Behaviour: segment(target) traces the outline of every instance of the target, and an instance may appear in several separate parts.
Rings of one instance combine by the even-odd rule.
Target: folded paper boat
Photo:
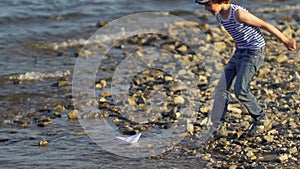
[[[125,143],[134,144],[132,143],[137,143],[141,135],[141,133],[140,133],[127,137],[121,137],[117,136],[116,138],[125,142]]]

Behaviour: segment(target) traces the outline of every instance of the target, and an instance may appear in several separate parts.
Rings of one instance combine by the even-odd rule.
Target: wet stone
[[[44,146],[48,145],[48,141],[46,140],[41,140],[38,145],[40,146]]]
[[[68,118],[72,120],[74,120],[78,119],[78,114],[80,113],[76,110],[74,110],[68,113]]]

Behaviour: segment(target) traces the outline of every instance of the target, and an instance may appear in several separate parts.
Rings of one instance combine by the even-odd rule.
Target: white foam
[[[40,80],[50,78],[55,78],[67,76],[71,74],[71,72],[69,71],[61,72],[63,71],[57,71],[53,73],[34,72],[25,72],[27,73],[17,75],[9,76],[9,79],[14,80]]]

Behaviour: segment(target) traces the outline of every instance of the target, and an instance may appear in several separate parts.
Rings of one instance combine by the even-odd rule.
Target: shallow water
[[[63,120],[59,120],[62,122],[55,121],[55,125],[49,127],[43,128],[30,127],[22,129],[18,128],[8,127],[0,129],[0,140],[1,154],[0,156],[1,168],[125,168],[202,168],[204,164],[202,161],[195,157],[189,157],[181,159],[174,159],[174,155],[161,159],[137,158],[131,158],[121,157],[106,151],[96,144],[87,136],[74,136],[74,132],[77,130],[81,130],[81,126],[77,123],[69,123]],[[50,145],[43,147],[37,146],[40,139],[47,139]]]
[[[1,68],[0,75],[18,74],[32,71],[37,72],[52,72],[56,70],[71,70],[73,66],[62,64],[67,62],[71,64],[75,62],[75,58],[69,57],[56,57],[57,53],[50,50],[45,51],[45,47],[41,49],[36,45],[54,42],[66,42],[71,39],[88,39],[98,28],[95,27],[97,21],[101,20],[109,22],[120,17],[138,12],[161,11],[166,11],[186,19],[197,20],[194,14],[195,11],[205,12],[202,6],[177,0],[170,3],[169,1],[145,0],[135,2],[124,0],[115,0],[111,1],[105,0],[82,0],[77,2],[69,0],[64,1],[60,0],[51,1],[37,0],[33,1],[25,0],[4,0],[0,2],[2,9],[0,13],[0,55],[1,53],[0,64]],[[253,1],[240,0],[236,0],[235,3],[243,5],[250,9],[269,7],[278,7],[283,5],[292,5],[297,4],[297,0],[291,0],[274,2],[262,1],[251,3]],[[288,14],[286,10],[282,13],[274,13],[274,16]],[[211,16],[211,22],[215,22],[213,16]]]
[[[71,46],[67,49],[62,47],[57,50],[53,50],[45,45],[55,43],[61,44],[70,40],[88,39],[98,28],[94,25],[100,20],[109,22],[115,19],[132,13],[152,11],[167,11],[187,19],[200,21],[195,14],[204,12],[203,8],[191,2],[177,0],[173,1],[149,0],[132,1],[126,0],[82,0],[78,1],[66,0],[55,0],[51,1],[41,0],[2,0],[0,4],[1,8],[0,15],[0,100],[0,142],[0,168],[120,168],[202,168],[203,162],[193,156],[187,156],[177,159],[177,154],[166,155],[163,159],[132,159],[118,156],[104,150],[86,135],[80,136],[73,135],[78,131],[82,131],[82,127],[79,122],[69,122],[65,111],[61,118],[52,119],[54,124],[44,127],[37,127],[35,123],[31,124],[24,128],[11,124],[14,118],[31,112],[45,113],[42,109],[46,106],[50,109],[59,104],[64,104],[70,100],[72,93],[71,87],[59,88],[55,85],[62,74],[73,71],[76,60],[75,49]],[[252,9],[258,8],[298,4],[298,0],[272,2],[266,1],[256,1],[236,0],[235,2]],[[38,75],[36,80],[25,79],[21,83],[13,78],[29,72],[34,72]],[[284,11],[280,13],[274,13],[272,17],[295,13],[295,11]],[[39,140],[46,139],[50,145],[43,147],[38,146]],[[57,53],[66,50],[70,53],[61,56]],[[212,16],[209,23],[216,24]],[[109,77],[110,73],[103,75]],[[72,77],[68,76],[70,82]]]

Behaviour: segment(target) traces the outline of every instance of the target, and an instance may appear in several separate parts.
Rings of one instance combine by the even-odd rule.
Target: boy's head
[[[197,3],[201,5],[203,5],[207,4],[211,2],[217,4],[217,3],[222,4],[220,3],[229,4],[230,2],[230,0],[195,0],[195,3]]]
[[[230,4],[230,0],[195,0],[195,3],[197,3],[201,5],[204,5],[205,9],[206,10],[210,12],[215,16],[222,10],[224,4],[225,5]]]

